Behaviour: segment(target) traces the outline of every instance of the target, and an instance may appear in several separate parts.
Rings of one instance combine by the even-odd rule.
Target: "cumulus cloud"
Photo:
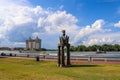
[[[96,39],[91,39],[88,41],[84,41],[83,44],[87,45],[91,45],[100,44],[98,45],[105,44],[109,44],[113,42],[114,41],[109,38],[104,38],[98,39],[94,38]]]
[[[115,23],[114,26],[120,28],[120,21],[117,22],[119,23]]]
[[[91,45],[100,44],[98,45],[109,44],[120,44],[119,41],[120,43],[120,38],[119,40],[120,34],[119,36],[120,32],[115,32],[117,33],[110,33],[104,34],[106,33],[102,34],[104,33],[100,34],[91,35],[90,38],[89,36],[87,40],[83,41],[83,44],[87,46]]]
[[[43,26],[45,30],[46,31],[50,33],[57,33],[57,32],[62,30],[63,29],[68,30],[66,31],[70,31],[69,27],[70,28],[74,28],[72,29],[74,30],[78,28],[76,24],[77,20],[75,17],[70,14],[67,14],[66,11],[57,11],[55,12],[49,13],[49,14],[45,16],[47,17],[40,17],[38,21],[38,27],[42,28]],[[71,31],[72,33],[72,30]]]
[[[44,39],[46,43],[47,40],[48,44],[50,42],[50,38],[53,39],[51,38],[55,39],[54,38],[57,34],[58,33],[63,29],[64,29],[69,32],[67,33],[73,33],[73,35],[78,28],[78,26],[76,24],[78,20],[72,15],[67,13],[66,11],[55,11],[44,9],[40,6],[33,7],[27,3],[30,3],[26,0],[18,0],[20,1],[12,0],[3,0],[5,1],[0,1],[2,5],[0,5],[0,15],[3,15],[1,16],[0,17],[0,39],[2,39],[3,40],[1,44],[1,45],[5,46],[7,42],[7,45],[13,44],[13,46],[16,45],[16,42],[19,46],[18,42],[22,43],[23,42],[30,36],[34,37],[37,36],[41,37],[44,38]],[[56,42],[57,44],[57,40],[55,40]],[[25,46],[25,44],[22,45]],[[43,37],[48,37],[46,38]],[[28,4],[25,4],[26,3]],[[5,39],[7,40],[4,40]]]
[[[119,39],[116,38],[119,36],[115,37],[111,37],[109,38],[105,36],[100,38],[98,37],[97,37],[100,34],[106,32],[111,29],[103,29],[105,22],[103,19],[99,19],[94,22],[93,24],[82,27],[81,27],[77,25],[78,19],[74,16],[72,14],[68,13],[65,10],[63,11],[60,10],[64,7],[62,5],[59,10],[55,11],[54,11],[51,9],[45,9],[40,6],[34,6],[34,7],[30,4],[28,0],[3,0],[1,1],[0,2],[0,41],[1,41],[0,44],[2,46],[25,46],[25,40],[30,36],[34,38],[37,36],[39,36],[42,40],[42,47],[51,48],[57,48],[58,39],[60,34],[61,30],[65,29],[67,33],[70,37],[70,42],[75,45],[83,44],[88,45],[106,43],[111,43],[116,42],[116,43],[118,42],[114,40],[117,39],[119,43]],[[115,24],[115,26],[119,27],[120,20],[119,22]],[[93,37],[93,36],[97,35],[96,37]],[[113,36],[115,36],[114,34]]]
[[[77,33],[72,43],[75,45],[82,44],[88,46],[96,44],[102,45],[103,44],[120,44],[119,41],[120,43],[120,37],[119,39],[120,35],[119,36],[120,32],[118,31],[115,32],[111,29],[107,27],[108,28],[104,28],[106,27],[105,23],[107,23],[102,19],[98,19],[100,20],[96,20],[92,25],[87,25],[87,26],[82,28],[82,29],[79,30],[78,35]],[[119,22],[114,25],[114,26],[118,27],[119,26]]]
[[[81,41],[83,40],[87,38],[89,36],[102,31],[102,28],[105,22],[105,21],[101,19],[96,21],[91,25],[86,25],[88,26],[81,28],[83,29],[80,29],[78,33],[75,37],[73,42],[71,43],[75,44],[82,43]],[[81,40],[81,39],[82,39],[82,40]]]

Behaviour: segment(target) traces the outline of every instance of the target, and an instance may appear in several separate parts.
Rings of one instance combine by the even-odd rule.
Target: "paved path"
[[[0,56],[0,58],[9,58],[6,56]]]

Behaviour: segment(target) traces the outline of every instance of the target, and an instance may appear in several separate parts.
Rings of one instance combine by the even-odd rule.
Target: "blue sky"
[[[87,46],[97,44],[101,45],[104,44],[120,44],[120,0],[16,0],[2,0],[4,1],[0,1],[0,16],[1,14],[0,18],[0,46],[21,47],[25,47],[25,40],[30,37],[34,38],[37,36],[42,39],[42,47],[47,48],[53,49],[57,48],[57,45],[59,41],[59,37],[61,34],[61,30],[65,29],[70,37],[70,41],[71,45],[75,45],[76,46],[82,44]]]
[[[30,2],[34,5],[32,6],[40,5],[44,8],[46,8],[50,7],[54,10],[58,10],[60,7],[61,5],[62,7],[61,11],[62,10],[64,10],[73,15],[79,19],[79,23],[77,24],[82,25],[84,25],[93,23],[95,20],[100,19],[104,19],[110,22],[114,22],[112,21],[116,22],[120,19],[120,15],[119,11],[120,7],[120,0],[30,0]]]

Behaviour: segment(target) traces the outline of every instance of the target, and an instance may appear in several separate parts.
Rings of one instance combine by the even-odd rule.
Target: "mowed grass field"
[[[101,64],[85,63],[74,63],[72,67],[66,68],[61,68],[56,66],[57,62],[53,62],[43,61],[37,62],[34,60],[19,59],[15,58],[0,58],[0,80],[120,80],[120,64]]]

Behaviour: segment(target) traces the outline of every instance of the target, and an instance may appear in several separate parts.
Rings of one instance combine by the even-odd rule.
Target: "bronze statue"
[[[69,37],[65,34],[65,30],[62,31],[63,34],[60,38],[60,44],[65,46],[65,45],[69,44],[68,41],[69,41]]]
[[[60,39],[60,43],[58,44],[58,66],[60,66],[60,67],[64,67],[64,66],[70,66],[71,64],[70,64],[70,51],[69,48],[70,48],[70,44],[69,44],[69,36],[68,36],[65,34],[65,30],[62,30],[63,35],[59,39]],[[67,48],[67,55],[66,56],[67,59],[65,60],[65,56],[64,56],[64,47],[66,47]],[[66,61],[66,62],[65,62]]]

